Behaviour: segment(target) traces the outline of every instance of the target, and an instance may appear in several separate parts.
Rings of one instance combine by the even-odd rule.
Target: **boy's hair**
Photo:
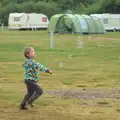
[[[30,50],[34,47],[28,46],[24,48],[24,55],[26,58],[30,58],[26,55],[29,54]]]

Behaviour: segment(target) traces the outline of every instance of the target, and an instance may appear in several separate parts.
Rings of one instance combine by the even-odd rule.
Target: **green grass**
[[[76,40],[79,35],[69,35],[71,34],[64,35],[60,35],[56,34],[54,37],[54,49],[52,50],[50,49],[49,36],[48,32],[44,31],[5,31],[0,33],[0,120],[23,120],[27,119],[32,120],[119,120],[120,116],[120,104],[119,100],[115,99],[105,99],[85,100],[69,98],[65,99],[58,97],[49,96],[45,94],[39,99],[36,102],[36,107],[27,111],[20,111],[17,106],[25,93],[26,89],[23,80],[23,74],[24,72],[22,66],[25,60],[23,55],[23,51],[24,47],[30,45],[34,47],[37,53],[36,60],[54,71],[52,76],[45,73],[40,73],[39,78],[40,78],[39,82],[41,86],[44,90],[51,90],[60,89],[64,90],[69,89],[82,89],[93,88],[106,89],[119,88],[120,84],[120,34],[116,32],[117,33],[107,33],[103,35],[91,35],[92,39],[89,39],[89,36],[81,36],[82,41],[84,41],[84,48],[80,49],[76,49]],[[59,66],[59,62],[63,62],[63,66]],[[71,53],[71,59],[68,58]]]

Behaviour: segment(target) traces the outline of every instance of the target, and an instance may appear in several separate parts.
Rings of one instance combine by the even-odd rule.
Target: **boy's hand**
[[[52,74],[52,70],[49,70],[49,73]]]

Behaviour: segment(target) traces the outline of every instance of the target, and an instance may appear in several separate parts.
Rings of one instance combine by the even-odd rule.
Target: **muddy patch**
[[[73,90],[69,89],[71,90],[51,90],[45,91],[45,94],[50,95],[54,97],[59,97],[64,98],[68,99],[66,98],[70,98],[85,99],[93,99],[102,98],[106,98],[119,99],[120,97],[120,89],[105,90],[97,89],[89,89],[77,90]]]

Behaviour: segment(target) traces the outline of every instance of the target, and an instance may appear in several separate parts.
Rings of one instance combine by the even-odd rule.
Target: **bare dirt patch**
[[[56,97],[66,98],[70,98],[85,99],[93,99],[106,98],[119,99],[120,97],[120,89],[103,90],[101,89],[88,89],[78,90],[74,90],[68,89],[70,90],[51,90],[45,91],[45,94],[50,95]]]

